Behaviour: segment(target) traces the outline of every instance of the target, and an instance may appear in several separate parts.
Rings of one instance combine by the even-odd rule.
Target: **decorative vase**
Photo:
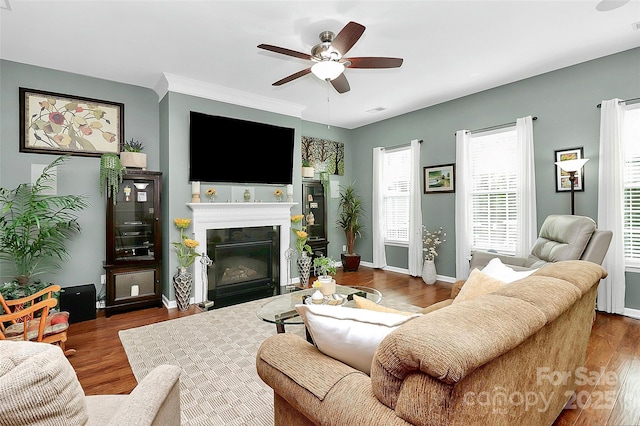
[[[311,295],[313,296],[311,296],[313,304],[322,304],[324,301],[324,296],[322,292],[318,289]]]
[[[334,279],[330,276],[328,276],[329,280],[327,281],[322,281],[319,276],[319,280],[322,284],[320,288],[321,293],[325,296],[329,296],[335,293],[336,291],[336,283]]]
[[[215,194],[211,195],[207,195],[209,202],[212,203],[215,201]]]
[[[433,260],[425,260],[423,265],[422,278],[425,283],[431,285],[435,283],[437,279],[437,276],[435,264]]]
[[[309,280],[312,261],[311,257],[308,256],[306,252],[303,251],[300,256],[297,260],[297,265],[300,282],[300,286],[304,288],[308,287],[308,282]]]
[[[245,190],[243,195],[244,199],[245,202],[249,202],[251,198],[251,193],[248,189],[246,190]]]
[[[189,308],[191,295],[193,284],[193,276],[187,271],[185,267],[177,267],[178,271],[173,277],[174,288],[177,306],[180,311],[185,311]]]

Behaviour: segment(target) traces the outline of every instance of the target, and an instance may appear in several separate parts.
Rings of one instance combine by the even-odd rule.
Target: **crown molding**
[[[209,83],[183,77],[163,72],[163,76],[154,87],[154,91],[157,93],[160,101],[168,92],[179,93],[232,104],[276,113],[291,116],[298,118],[302,118],[302,113],[307,106],[285,102],[271,98],[260,96],[245,92]]]

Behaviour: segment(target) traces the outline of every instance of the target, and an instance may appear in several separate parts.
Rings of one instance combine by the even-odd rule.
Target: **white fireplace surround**
[[[287,279],[286,275],[287,261],[283,253],[290,247],[291,231],[291,215],[290,208],[298,204],[290,202],[237,202],[233,203],[186,203],[192,211],[192,221],[194,233],[194,239],[199,242],[199,252],[207,254],[207,239],[206,234],[208,229],[220,229],[246,227],[275,226],[280,226],[280,287],[285,286]],[[205,285],[202,272],[202,265],[199,257],[194,264],[194,284],[193,295],[194,303],[199,303],[205,301]]]

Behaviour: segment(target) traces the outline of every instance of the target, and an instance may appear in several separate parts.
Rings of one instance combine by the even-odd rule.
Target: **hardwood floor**
[[[598,313],[593,328],[588,348],[586,367],[589,372],[602,372],[600,377],[587,380],[585,384],[579,387],[573,409],[565,409],[555,422],[554,426],[583,425],[640,425],[640,338],[640,321],[622,316]],[[118,331],[198,313],[199,309],[192,305],[187,312],[181,312],[176,309],[152,308],[116,314],[107,319],[101,312],[97,319],[70,325],[67,347],[76,349],[77,353],[69,358],[87,395],[102,394],[127,394],[137,385],[118,335]],[[420,306],[426,306],[448,298],[452,284],[440,282],[430,286],[424,284],[421,278],[414,278],[403,274],[360,267],[359,271],[344,273],[339,269],[335,279],[341,284],[374,287],[383,293],[383,297],[402,301]]]

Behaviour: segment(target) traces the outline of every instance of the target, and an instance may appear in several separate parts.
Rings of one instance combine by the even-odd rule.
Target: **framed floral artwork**
[[[455,192],[455,164],[446,164],[442,165],[425,167],[423,169],[424,189],[424,193],[450,193]]]
[[[19,88],[20,122],[20,152],[42,153],[59,155],[64,154],[99,157],[104,153],[119,153],[124,140],[124,104],[100,100],[24,88]]]
[[[583,159],[583,147],[578,148],[574,148],[559,150],[555,150],[555,162],[578,159]],[[571,191],[571,182],[569,173],[556,166],[556,192],[560,192]],[[574,182],[574,192],[584,191],[584,178],[582,168],[576,172]]]

